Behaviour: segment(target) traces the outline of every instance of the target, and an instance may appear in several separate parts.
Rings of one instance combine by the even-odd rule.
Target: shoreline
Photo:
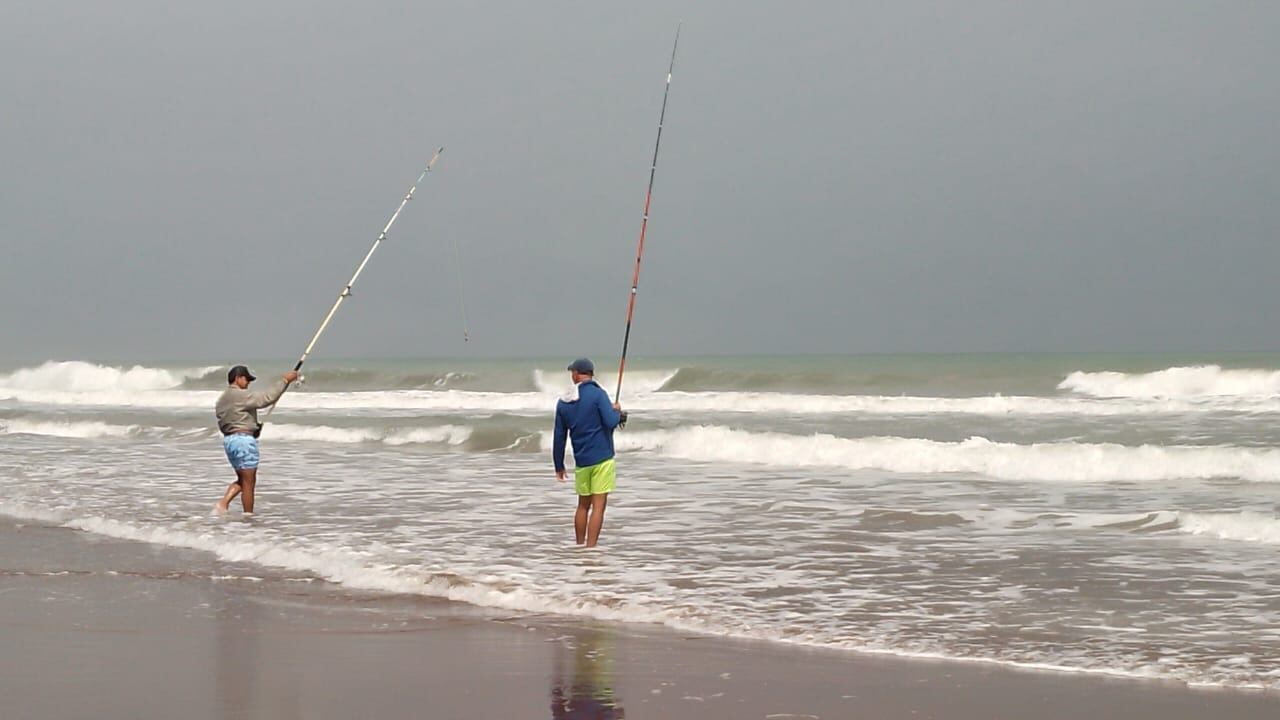
[[[9,640],[0,654],[0,707],[5,717],[348,717],[376,710],[378,716],[462,718],[519,717],[671,718],[1018,717],[1033,712],[1041,718],[1122,717],[1201,718],[1214,713],[1236,718],[1273,718],[1280,712],[1280,692],[1187,686],[1177,682],[1016,668],[978,662],[908,658],[694,634],[665,628],[493,610],[441,599],[357,591],[310,577],[267,577],[253,564],[224,562],[203,551],[181,550],[0,517],[0,624]],[[168,690],[152,691],[160,678]]]
[[[561,619],[565,622],[613,626],[637,633],[669,633],[735,643],[761,644],[784,651],[831,653],[836,659],[850,656],[870,660],[946,663],[1002,671],[1037,673],[1173,685],[1194,691],[1255,693],[1270,694],[1280,698],[1280,688],[1257,685],[1238,685],[1189,681],[1178,678],[1109,669],[1081,668],[980,657],[957,657],[925,652],[914,653],[905,650],[831,646],[798,639],[744,635],[660,619],[622,618],[577,613],[563,607],[534,608],[474,602],[469,599],[412,590],[399,581],[369,582],[360,579],[332,580],[314,568],[290,563],[280,564],[259,559],[243,561],[232,559],[241,553],[232,552],[227,555],[211,549],[208,542],[155,542],[151,533],[117,521],[87,522],[72,519],[65,522],[56,513],[43,513],[27,507],[11,508],[9,512],[20,508],[22,515],[12,515],[0,510],[0,538],[11,525],[44,527],[129,544],[138,544],[174,553],[207,556],[209,563],[250,566],[271,573],[306,576],[309,581],[331,587],[334,591],[364,597],[374,604],[397,598],[452,604],[479,613]],[[187,531],[179,536],[197,537]],[[238,515],[224,517],[236,522]],[[236,548],[233,540],[228,548]]]

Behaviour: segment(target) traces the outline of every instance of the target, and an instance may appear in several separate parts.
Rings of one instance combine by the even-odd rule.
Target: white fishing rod
[[[387,238],[388,233],[406,205],[414,196],[418,186],[430,172],[443,151],[443,147],[439,147],[435,152],[420,175],[408,191],[356,269],[352,277],[345,285],[308,344],[293,369],[295,373],[301,369],[321,336],[344,301],[351,296],[351,290],[381,242]],[[271,406],[262,422],[264,424],[276,407],[277,403]]]

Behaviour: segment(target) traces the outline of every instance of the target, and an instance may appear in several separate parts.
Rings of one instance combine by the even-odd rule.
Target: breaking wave
[[[1058,385],[1076,396],[992,395],[965,397],[938,397],[899,395],[846,395],[751,391],[677,391],[684,369],[628,372],[624,404],[629,411],[687,413],[747,413],[793,415],[829,414],[906,415],[962,414],[992,416],[1147,416],[1215,412],[1280,413],[1280,371],[1230,370],[1207,366],[1139,374],[1073,372]],[[548,413],[568,385],[567,373],[522,370],[519,382],[511,378],[501,381],[516,389],[503,391],[456,388],[455,384],[485,384],[472,375],[455,371],[394,376],[413,386],[395,389],[360,389],[360,385],[377,386],[393,376],[358,370],[331,370],[330,382],[291,390],[284,407],[300,410],[403,411],[417,410],[456,413],[509,413],[526,415]],[[199,409],[211,407],[222,385],[222,366],[181,369],[108,367],[80,361],[52,362],[0,376],[0,400],[52,406]],[[612,378],[602,373],[600,383],[612,393]]]
[[[1275,516],[1251,511],[1236,513],[1178,513],[1178,528],[1179,532],[1195,535],[1211,537],[1223,540],[1269,544],[1280,544],[1280,519]]]
[[[1059,389],[1099,398],[1202,398],[1207,397],[1272,398],[1280,395],[1280,371],[1255,369],[1224,369],[1216,365],[1174,367],[1154,372],[1135,374],[1116,372],[1072,372],[1058,385]]]
[[[99,365],[81,361],[49,361],[37,367],[21,369],[7,375],[0,375],[0,388],[24,391],[59,391],[76,393],[102,391],[136,391],[163,390],[177,388],[190,378],[198,378],[220,369],[216,366],[177,370],[150,368],[138,365],[128,368]]]
[[[631,370],[625,374],[625,390],[627,394],[643,395],[658,392],[680,373],[680,368],[672,370]],[[571,382],[567,372],[547,372],[539,369],[534,371],[534,384],[538,391],[545,395],[557,397],[563,394],[570,386]],[[613,396],[618,377],[610,372],[601,372],[596,377],[596,382]]]
[[[995,442],[977,436],[957,443],[898,437],[843,438],[825,434],[802,436],[771,432],[751,432],[718,426],[691,426],[668,430],[628,432],[615,437],[618,450],[654,452],[664,456],[706,462],[735,462],[787,467],[825,466],[854,470],[878,470],[899,473],[966,473],[1001,479],[1057,481],[1145,481],[1232,478],[1263,482],[1280,482],[1280,450],[1211,446],[1132,446],[1067,442],[1036,443],[1027,445]],[[551,433],[542,433],[543,449],[550,449]]]

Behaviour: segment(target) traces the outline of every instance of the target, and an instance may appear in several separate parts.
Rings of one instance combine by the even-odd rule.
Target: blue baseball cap
[[[591,360],[584,358],[579,358],[572,362],[567,368],[567,370],[574,371],[584,374],[594,375],[594,365]]]

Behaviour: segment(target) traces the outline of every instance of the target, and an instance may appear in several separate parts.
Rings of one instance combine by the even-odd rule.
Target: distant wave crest
[[[175,370],[152,368],[136,365],[130,368],[107,366],[81,361],[48,361],[37,367],[21,369],[7,375],[0,375],[0,388],[24,391],[50,391],[73,392],[132,391],[165,390],[180,387],[187,379],[202,377],[221,368],[215,366]]]
[[[1099,398],[1173,398],[1233,397],[1242,398],[1268,398],[1280,395],[1280,371],[1256,369],[1224,369],[1216,365],[1173,367],[1154,372],[1134,374],[1115,372],[1072,372],[1058,385],[1059,389]]]

